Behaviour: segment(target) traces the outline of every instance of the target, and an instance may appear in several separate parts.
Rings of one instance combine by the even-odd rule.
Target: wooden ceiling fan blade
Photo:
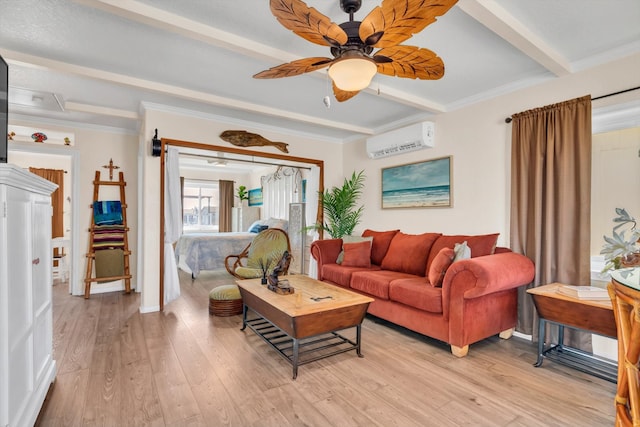
[[[388,63],[393,61],[394,60],[386,56],[375,54],[372,59],[378,64],[383,63]]]
[[[348,100],[352,98],[357,95],[360,91],[346,91],[339,88],[334,83],[332,84],[333,88],[333,92],[335,97],[338,102],[343,102]]]
[[[393,60],[392,62],[384,63],[377,63],[377,69],[379,73],[395,77],[429,80],[438,80],[444,76],[444,64],[441,58],[436,55],[433,51],[423,48],[412,46],[395,46],[388,48],[382,49],[377,52],[377,55],[385,56]]]
[[[380,6],[375,8],[362,20],[359,30],[360,40],[366,40],[375,34],[380,32],[384,33],[377,43],[372,46],[380,48],[395,46],[403,42],[422,30],[431,23],[435,22],[437,17],[443,15],[454,6],[457,0],[383,0]]]
[[[330,45],[327,39],[334,40],[341,45],[346,44],[348,37],[344,30],[338,25],[333,22],[326,16],[319,12],[314,8],[308,7],[305,3],[300,0],[270,0],[270,7],[273,14],[281,25],[303,38],[313,43],[325,46]]]
[[[314,71],[328,66],[334,59],[323,57],[310,57],[279,65],[255,74],[253,77],[259,79],[268,79],[288,77],[294,76]]]

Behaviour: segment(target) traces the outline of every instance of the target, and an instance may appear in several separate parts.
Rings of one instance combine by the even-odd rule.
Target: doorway
[[[65,170],[63,215],[64,237],[70,242],[69,251],[66,256],[69,269],[68,280],[69,294],[80,295],[84,292],[84,285],[79,279],[78,273],[81,257],[78,240],[79,231],[78,226],[78,151],[73,148],[42,144],[24,144],[14,143],[9,145],[8,156],[8,162],[22,168],[34,167],[54,169],[60,169]]]

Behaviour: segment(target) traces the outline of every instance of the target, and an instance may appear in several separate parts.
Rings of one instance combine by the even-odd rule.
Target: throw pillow
[[[261,227],[265,227],[266,230],[266,226],[263,226],[261,220],[256,220],[258,221],[253,222],[249,228],[248,227],[248,232],[254,233],[258,233],[261,231]]]
[[[363,237],[372,237],[373,239],[371,253],[371,260],[373,264],[380,265],[388,250],[391,242],[393,238],[400,230],[381,231],[383,232],[366,229],[362,234]]]
[[[344,255],[344,244],[347,243],[355,243],[362,242],[364,241],[369,242],[370,246],[373,239],[373,237],[365,237],[346,235],[348,236],[343,236],[342,241],[343,239],[343,248],[339,254],[337,259],[336,262],[338,264],[342,264]]]
[[[346,243],[343,245],[344,257],[342,265],[348,267],[364,267],[369,268],[371,265],[371,241],[361,241],[363,242],[351,243]]]
[[[468,246],[466,241],[465,241],[461,243],[456,243],[454,247],[454,252],[455,256],[454,257],[453,262],[459,261],[465,259],[470,259],[472,254],[471,250]]]
[[[406,234],[402,232],[398,232],[393,238],[390,244],[386,255],[380,264],[383,269],[406,273],[424,277],[426,274],[426,264],[428,255],[433,244],[440,235],[439,233],[425,233],[417,235]]]
[[[429,269],[434,258],[443,247],[447,247],[454,248],[455,243],[461,243],[467,240],[467,245],[471,250],[473,258],[474,257],[489,255],[494,253],[499,233],[493,234],[471,236],[465,235],[441,235],[433,245],[427,264],[427,269]]]
[[[433,261],[429,270],[428,277],[429,284],[434,287],[441,287],[447,270],[453,262],[455,255],[454,249],[450,248],[442,248],[436,256]]]

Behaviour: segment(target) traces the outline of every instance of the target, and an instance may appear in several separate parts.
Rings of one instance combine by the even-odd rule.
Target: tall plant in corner
[[[358,200],[362,193],[365,177],[363,170],[358,173],[353,172],[350,179],[345,178],[342,187],[334,187],[319,194],[324,216],[324,223],[310,227],[316,229],[321,229],[328,233],[332,238],[341,238],[346,235],[350,235],[359,223],[363,212],[364,206],[356,207]]]

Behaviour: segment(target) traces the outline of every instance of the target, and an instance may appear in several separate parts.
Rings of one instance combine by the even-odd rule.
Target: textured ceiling
[[[377,75],[369,88],[350,100],[340,104],[333,98],[329,109],[321,102],[330,90],[325,70],[285,79],[255,80],[253,74],[284,62],[310,56],[330,56],[328,48],[307,42],[280,25],[270,12],[268,0],[211,1],[140,0],[136,1],[96,0],[0,0],[0,53],[10,64],[10,113],[13,117],[113,127],[134,131],[139,127],[139,113],[143,103],[159,108],[178,108],[242,123],[253,122],[258,127],[281,128],[339,142],[401,126],[489,98],[640,52],[640,0],[461,0],[448,13],[404,43],[427,48],[437,53],[445,62],[445,76],[439,81],[422,81]],[[338,23],[348,20],[336,0],[308,0],[308,4]],[[56,95],[65,111],[27,103],[29,90]],[[380,0],[365,0],[355,19],[361,20]]]

